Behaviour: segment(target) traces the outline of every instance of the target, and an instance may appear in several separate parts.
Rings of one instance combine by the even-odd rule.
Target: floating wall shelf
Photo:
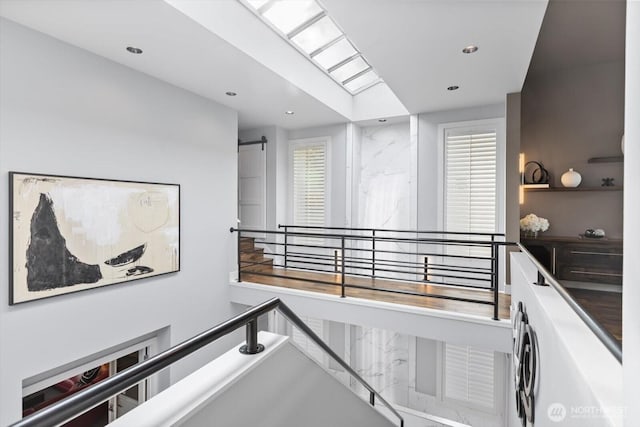
[[[597,191],[623,191],[623,186],[599,187],[576,187],[572,188],[564,187],[537,188],[528,188],[525,186],[524,190],[528,192],[565,192],[588,191],[592,192]]]
[[[608,157],[593,157],[588,159],[588,163],[619,163],[624,162],[624,156],[610,156]]]

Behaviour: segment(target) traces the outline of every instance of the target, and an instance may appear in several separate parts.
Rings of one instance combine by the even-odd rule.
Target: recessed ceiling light
[[[229,91],[225,92],[226,95],[232,97],[236,96],[237,94],[237,93],[232,91]]]
[[[126,47],[126,49],[127,51],[133,54],[142,54],[143,52],[143,50],[139,48],[131,46]]]
[[[474,45],[470,45],[464,48],[463,48],[462,52],[466,54],[470,54],[476,52],[478,49],[478,47]]]
[[[293,115],[294,113],[294,111],[289,110],[284,112],[286,113],[284,114],[289,115]]]
[[[455,85],[447,87],[447,90],[450,91],[454,91],[460,88],[458,87],[460,86]]]
[[[387,119],[378,119],[378,123],[379,122],[383,123],[387,121]]]

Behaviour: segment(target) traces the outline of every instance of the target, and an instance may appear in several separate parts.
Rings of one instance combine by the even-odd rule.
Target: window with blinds
[[[494,352],[465,346],[461,346],[445,343],[444,356],[444,398],[453,399],[470,405],[487,409],[493,409],[495,405],[495,385]]]
[[[318,143],[293,143],[292,148],[292,181],[293,189],[292,193],[293,201],[293,224],[297,225],[318,226],[324,226],[326,215],[326,189],[327,147],[325,142]]]
[[[469,129],[450,129],[445,131],[445,175],[444,184],[445,206],[445,231],[475,232],[492,233],[496,232],[496,212],[497,145],[496,130],[477,131]]]

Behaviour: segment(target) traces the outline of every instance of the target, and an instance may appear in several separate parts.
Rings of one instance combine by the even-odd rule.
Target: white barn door
[[[262,144],[256,144],[239,147],[238,158],[238,200],[239,204],[238,209],[240,222],[239,227],[243,229],[265,229],[266,225],[266,149],[262,150]]]

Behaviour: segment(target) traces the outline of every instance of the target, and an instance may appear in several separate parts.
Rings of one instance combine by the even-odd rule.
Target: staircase
[[[251,237],[242,237],[240,240],[240,265],[241,271],[252,272],[262,272],[271,270],[273,267],[273,258],[265,257],[264,254],[264,248],[256,247],[255,244],[255,238]]]

